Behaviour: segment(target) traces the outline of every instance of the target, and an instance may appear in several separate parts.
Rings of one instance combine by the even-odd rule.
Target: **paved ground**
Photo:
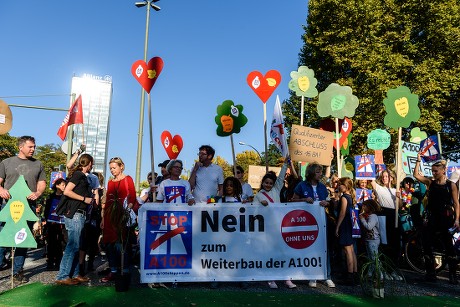
[[[460,285],[448,285],[447,272],[442,272],[437,283],[428,283],[423,281],[423,276],[407,269],[403,271],[406,282],[397,281],[385,282],[385,294],[406,295],[414,296],[417,295],[440,296],[460,296]],[[360,295],[364,294],[362,288],[358,286],[354,287],[337,285],[333,290],[318,282],[318,287],[314,289],[308,287],[308,281],[294,281],[299,286],[292,290],[285,288],[283,282],[278,281],[279,289],[275,290],[269,289],[266,282],[251,282],[248,289],[243,290],[239,287],[239,283],[219,283],[219,290],[230,290],[241,289],[241,291],[257,291],[261,292],[280,291],[290,292],[295,291],[306,294],[311,293],[338,294],[342,293]],[[30,250],[25,265],[24,270],[25,276],[29,277],[30,282],[40,282],[46,284],[54,283],[55,277],[58,271],[46,271],[46,260],[43,256],[44,252],[43,248]],[[79,285],[82,286],[113,286],[113,284],[103,284],[99,282],[100,276],[97,274],[108,266],[99,256],[95,262],[97,270],[88,274],[91,280],[87,285]],[[11,289],[11,278],[10,280],[11,268],[0,271],[0,293]],[[209,283],[179,283],[178,288],[209,289]],[[139,274],[137,269],[133,269],[132,287],[141,287],[150,290],[146,284],[139,283]]]

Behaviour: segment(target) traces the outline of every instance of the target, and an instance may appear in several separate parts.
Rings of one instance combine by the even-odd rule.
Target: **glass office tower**
[[[111,76],[106,75],[102,77],[89,74],[85,74],[81,77],[72,77],[71,93],[75,95],[75,100],[81,93],[83,106],[83,125],[78,124],[74,126],[74,143],[79,145],[83,143],[86,144],[86,152],[94,157],[94,162],[93,171],[102,172],[106,178],[107,161],[109,136],[109,128],[111,104],[113,91]]]

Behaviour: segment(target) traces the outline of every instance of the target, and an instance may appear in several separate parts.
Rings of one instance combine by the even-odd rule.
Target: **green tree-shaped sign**
[[[349,117],[350,118],[354,116],[355,110],[358,106],[359,102],[357,97],[352,94],[352,89],[347,86],[341,86],[335,83],[331,83],[324,91],[319,94],[319,101],[317,107],[318,113],[321,117],[325,117],[330,116],[342,119],[345,117]]]
[[[4,209],[0,211],[0,222],[6,222],[0,234],[0,246],[11,247],[32,248],[36,248],[37,244],[27,224],[27,221],[37,221],[38,219],[34,212],[31,210],[26,197],[31,194],[31,192],[26,183],[23,175],[20,175],[17,181],[9,190],[11,196]]]
[[[386,130],[380,129],[373,129],[367,136],[367,144],[368,148],[375,150],[383,150],[387,149],[390,145],[391,141],[391,136]]]
[[[234,133],[239,133],[242,127],[247,123],[248,119],[243,113],[243,105],[234,105],[233,101],[229,100],[225,100],[222,104],[217,107],[217,115],[215,118],[215,122],[218,126],[216,131],[218,136],[228,136]]]
[[[293,71],[290,73],[291,79],[288,85],[289,89],[295,92],[297,96],[302,96],[312,98],[318,96],[318,91],[316,88],[317,80],[314,76],[314,71],[306,66],[300,66],[297,71]]]
[[[427,133],[425,131],[421,131],[419,127],[416,127],[412,129],[410,133],[410,142],[415,143],[420,143],[420,142],[428,137]]]
[[[388,90],[387,94],[387,98],[383,100],[387,114],[385,115],[384,120],[385,125],[392,128],[396,130],[400,127],[408,128],[411,122],[416,122],[420,117],[420,110],[418,106],[418,95],[412,93],[408,87],[404,86],[400,86],[397,88]]]

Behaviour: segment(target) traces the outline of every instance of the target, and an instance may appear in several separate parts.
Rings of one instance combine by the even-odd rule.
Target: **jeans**
[[[81,232],[84,226],[86,216],[76,211],[72,219],[66,217],[64,218],[65,226],[67,230],[68,234],[68,239],[64,254],[61,260],[59,273],[55,279],[60,280],[66,279],[69,277],[75,277],[79,275],[79,245]],[[71,272],[73,272],[73,276],[69,276]]]
[[[378,256],[378,251],[380,243],[380,239],[376,239],[378,240],[366,240],[365,243],[367,253],[369,260],[372,260],[372,264],[370,266],[368,271],[369,275],[372,275],[375,269],[375,264],[377,260]]]

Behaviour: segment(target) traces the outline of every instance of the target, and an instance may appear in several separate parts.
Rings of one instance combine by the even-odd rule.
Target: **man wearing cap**
[[[155,181],[155,185],[157,185],[158,186],[161,182],[162,181],[166,179],[169,179],[170,176],[166,168],[170,160],[166,160],[159,164],[158,163],[158,167],[161,167],[161,176],[158,176]]]

